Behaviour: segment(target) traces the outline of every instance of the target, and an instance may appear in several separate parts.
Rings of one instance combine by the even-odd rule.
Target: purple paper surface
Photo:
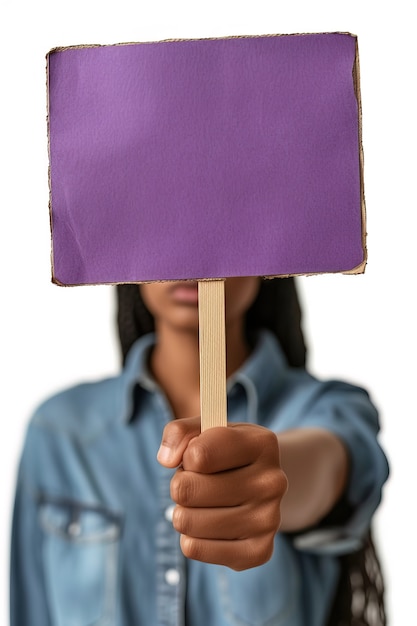
[[[357,38],[342,34],[318,34],[175,41],[61,49],[48,54],[51,211],[54,281],[65,284],[92,284],[255,275],[261,276],[346,271],[363,263],[358,107],[352,75]]]

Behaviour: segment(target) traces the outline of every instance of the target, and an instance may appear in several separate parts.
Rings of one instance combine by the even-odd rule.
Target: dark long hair
[[[363,547],[356,552],[339,557],[341,572],[337,590],[326,626],[387,626],[384,604],[384,583],[380,563],[370,531],[364,539]],[[268,329],[275,334],[291,367],[305,367],[307,353],[302,326],[302,314],[295,279],[290,277],[262,281],[258,296],[246,315],[246,330],[249,340],[258,329]],[[144,304],[137,285],[117,285],[117,321],[123,364],[133,343],[141,336],[154,330],[154,319]]]

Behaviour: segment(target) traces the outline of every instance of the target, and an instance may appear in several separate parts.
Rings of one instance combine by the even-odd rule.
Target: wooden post
[[[199,333],[200,373],[200,398],[201,420],[201,431],[218,426],[227,426],[226,372],[225,314],[224,280],[198,281]]]

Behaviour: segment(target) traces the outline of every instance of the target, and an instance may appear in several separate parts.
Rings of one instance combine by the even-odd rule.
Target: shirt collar
[[[127,423],[130,421],[133,415],[135,400],[135,391],[138,386],[151,392],[157,391],[158,387],[149,370],[148,361],[149,354],[151,349],[154,345],[156,340],[154,333],[150,333],[141,337],[133,344],[128,353],[124,367],[121,375],[122,395],[122,401],[121,420]]]
[[[250,421],[256,421],[258,406],[266,400],[271,390],[275,390],[287,366],[284,354],[275,336],[269,331],[262,331],[259,335],[256,345],[252,353],[239,370],[230,377],[227,382],[227,393],[232,393],[234,388],[239,385],[244,389],[248,402],[248,416]],[[130,349],[122,375],[123,402],[122,419],[128,422],[132,416],[134,401],[134,390],[138,386],[150,392],[155,392],[160,389],[149,371],[148,360],[149,354],[156,341],[155,334],[150,333],[137,340]]]
[[[275,336],[269,331],[264,330],[259,333],[256,345],[252,353],[239,370],[234,373],[228,380],[227,387],[228,393],[232,393],[233,389],[236,385],[241,385],[246,394],[248,405],[248,420],[255,423],[257,419],[258,407],[266,401],[271,393],[275,393],[276,389],[283,377],[284,372],[287,367],[286,358]]]

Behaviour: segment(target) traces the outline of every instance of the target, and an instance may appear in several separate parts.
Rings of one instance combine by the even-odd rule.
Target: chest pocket
[[[64,500],[49,500],[45,497],[39,504],[39,520],[44,533],[42,553],[46,584],[53,626],[102,626],[116,623],[116,596],[119,542],[121,523],[120,517],[104,509]]]
[[[229,626],[289,626],[295,623],[299,623],[298,608],[300,589],[300,575],[290,545],[282,536],[277,535],[275,543],[275,549],[271,560],[262,566],[240,572],[237,572],[223,568],[220,577],[220,589],[224,612]]]

